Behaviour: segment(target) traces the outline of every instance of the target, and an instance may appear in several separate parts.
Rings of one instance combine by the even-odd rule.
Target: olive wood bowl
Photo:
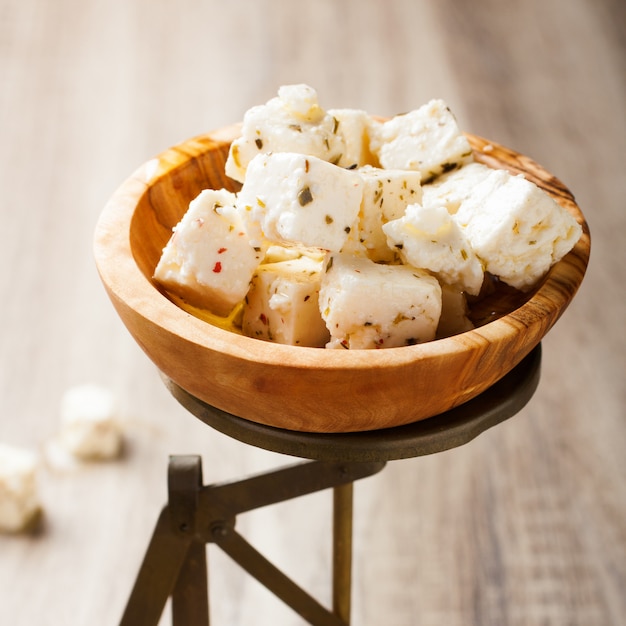
[[[561,182],[528,157],[477,136],[467,134],[478,162],[522,174],[545,190],[583,225],[583,235],[571,252],[556,264],[533,291],[525,293],[503,288],[475,305],[472,313],[477,329],[419,345],[377,350],[332,350],[281,345],[250,338],[212,325],[180,309],[158,287],[151,278],[163,248],[192,199],[204,188],[225,188],[235,191],[240,187],[223,173],[230,142],[241,132],[238,124],[184,141],[144,164],[116,191],[102,212],[95,231],[94,252],[98,271],[114,307],[134,339],[163,374],[192,395],[224,411],[252,421],[285,429],[313,432],[354,432],[392,427],[432,417],[472,399],[511,371],[543,338],[570,303],[582,281],[588,262],[590,250],[589,228],[570,191]]]

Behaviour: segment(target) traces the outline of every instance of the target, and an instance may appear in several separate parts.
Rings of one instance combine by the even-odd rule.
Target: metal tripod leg
[[[173,626],[209,626],[206,543],[215,543],[243,568],[310,623],[319,626],[348,626],[350,617],[353,481],[381,471],[385,462],[339,464],[315,461],[300,463],[228,484],[202,486],[201,459],[196,456],[170,457],[169,476],[169,503],[161,513],[125,611],[120,626],[157,626],[168,597],[172,597]],[[284,574],[247,542],[235,529],[236,514],[333,487],[333,611],[328,610]]]
[[[172,596],[172,607],[175,624],[192,623],[199,626],[208,626],[208,602],[206,556],[206,546],[195,539],[194,525],[196,514],[198,495],[203,482],[199,457],[171,457],[168,472],[169,503],[161,512],[125,610],[119,626],[155,626],[159,620],[168,598]],[[192,615],[195,621],[185,621],[187,615]]]
[[[344,624],[350,624],[351,599],[352,561],[353,495],[353,482],[338,486],[333,489],[333,611]]]

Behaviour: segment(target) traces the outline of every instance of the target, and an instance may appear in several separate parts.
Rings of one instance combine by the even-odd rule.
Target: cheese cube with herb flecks
[[[226,316],[243,298],[247,292],[253,274],[262,259],[267,244],[261,242],[252,247],[243,224],[235,206],[235,195],[225,190],[204,190],[190,204],[189,208],[174,230],[173,234],[165,248],[154,273],[154,279],[167,290],[180,297],[187,303],[221,316]]]
[[[388,170],[368,166],[364,166],[358,170],[364,181],[363,197],[359,219],[358,237],[366,249],[367,254],[370,259],[377,262],[393,262],[396,257],[396,250],[388,245],[387,238],[383,230],[383,225],[392,220],[400,218],[405,212],[407,205],[420,201],[422,196],[420,181],[421,176],[419,172],[402,170]]]
[[[441,174],[457,168],[473,160],[471,145],[460,129],[454,116],[443,100],[432,100],[421,107],[408,113],[396,116],[377,127],[372,134],[371,143],[372,152],[377,156],[382,167],[390,169],[405,169],[421,171],[423,184],[427,184]]]
[[[437,178],[433,182],[422,187],[423,194],[421,204],[425,206],[445,206],[450,214],[455,214],[464,200],[471,196],[475,187],[489,176],[493,169],[479,162],[472,162]]]
[[[386,348],[412,345],[434,339],[441,311],[441,288],[437,280],[426,272],[403,265],[388,265],[378,264],[366,258],[358,258],[342,254],[330,254],[322,276],[319,305],[321,313],[331,336],[327,348],[366,349]]]
[[[253,277],[250,290],[245,299],[242,322],[242,330],[244,334],[251,337],[288,345],[315,347],[323,347],[329,339],[329,334],[320,314],[318,302],[322,261],[305,256],[299,258],[261,265]]]
[[[292,153],[259,154],[249,164],[245,182],[238,195],[237,204],[249,236],[254,245],[265,239],[277,243],[290,243],[319,248],[330,251],[339,251],[346,242],[358,215],[363,191],[363,181],[357,173],[336,166],[315,157]]]
[[[475,187],[471,196],[463,201],[454,218],[464,231],[473,249],[487,271],[512,287],[522,290],[529,290],[546,274],[550,267],[568,253],[579,239],[583,229],[572,216],[541,189],[522,175],[513,175],[504,170],[493,170],[487,178]]]
[[[336,131],[343,139],[345,147],[337,163],[340,167],[350,168],[361,167],[365,165],[373,165],[377,163],[377,158],[370,152],[370,131],[376,124],[366,111],[355,109],[329,109],[328,114],[336,120]]]
[[[293,152],[315,156],[327,161],[337,163],[346,152],[345,140],[338,132],[338,120],[320,107],[316,90],[307,85],[297,84],[281,86],[276,97],[272,98],[265,104],[253,107],[244,114],[241,136],[232,142],[225,166],[226,175],[240,182],[244,182],[248,165],[255,156],[262,153],[277,152]]]
[[[415,267],[431,271],[442,282],[452,285],[472,295],[478,295],[483,281],[484,273],[481,263],[474,252],[465,233],[456,223],[444,207],[424,207],[417,203],[408,206],[404,216],[399,219],[389,222],[382,227],[389,241],[390,246],[395,247],[404,262]]]

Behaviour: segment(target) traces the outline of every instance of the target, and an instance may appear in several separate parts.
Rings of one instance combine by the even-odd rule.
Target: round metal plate
[[[407,425],[387,429],[349,433],[312,433],[287,430],[261,424],[234,416],[209,405],[196,398],[164,376],[164,382],[174,397],[192,414],[215,429],[233,438],[257,447],[297,457],[324,461],[363,462],[397,460],[436,453],[465,444],[487,429],[511,417],[520,411],[532,397],[539,383],[541,358],[541,345],[539,345],[509,373],[479,396],[445,413]]]

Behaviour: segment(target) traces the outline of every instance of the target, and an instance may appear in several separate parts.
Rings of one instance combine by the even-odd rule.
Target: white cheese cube
[[[471,162],[458,169],[442,175],[437,178],[431,183],[422,187],[423,194],[421,204],[425,206],[445,206],[450,214],[456,213],[462,202],[472,195],[475,187],[489,176],[493,169],[479,162]]]
[[[376,157],[370,152],[370,129],[374,123],[366,111],[355,109],[330,109],[326,112],[337,121],[335,132],[343,138],[345,145],[344,151],[336,164],[341,167],[350,168],[373,165],[377,162]]]
[[[277,243],[294,243],[338,252],[345,243],[358,215],[362,197],[363,181],[357,173],[336,166],[315,157],[292,153],[259,154],[249,164],[245,182],[237,197],[238,208],[246,224],[247,232],[253,242],[265,239]]]
[[[165,288],[195,307],[209,311],[219,316],[227,316],[246,294],[253,274],[263,257],[265,243],[256,243],[256,248],[251,245],[243,223],[235,207],[235,195],[225,190],[204,190],[191,202],[188,210],[174,230],[173,235],[164,249],[154,274],[154,279]]]
[[[28,450],[0,443],[0,532],[16,533],[26,529],[41,510],[37,489],[36,478],[38,467],[38,461],[36,455]]]
[[[407,169],[420,171],[422,175],[422,184],[426,184],[441,174],[459,167],[473,159],[471,146],[459,128],[456,119],[443,100],[432,100],[420,108],[403,115],[399,115],[383,123],[373,134],[371,142],[371,150],[377,155],[382,167],[390,169]]]
[[[340,251],[341,253],[359,257],[368,257],[368,251],[363,242],[360,235],[361,211],[355,220],[351,228],[346,241]]]
[[[83,459],[109,459],[117,457],[121,453],[122,441],[122,430],[119,420],[117,403],[114,394],[105,388],[92,384],[74,386],[65,392],[61,400],[60,411],[61,429],[59,435],[59,442],[63,448],[76,457]]]
[[[404,262],[418,268],[429,270],[442,282],[454,286],[473,295],[478,295],[483,281],[484,274],[482,266],[464,232],[456,223],[444,207],[424,207],[419,204],[412,204],[407,208],[404,216],[383,226],[383,230],[387,236],[391,246],[395,246]]]
[[[437,338],[444,338],[465,332],[473,329],[474,325],[468,316],[469,310],[465,293],[454,287],[445,284],[441,284],[442,292],[442,309],[436,335]]]
[[[582,232],[582,228],[571,215],[535,184],[525,179],[523,175],[513,175],[503,170],[494,170],[483,182],[476,186],[471,196],[464,200],[454,218],[464,230],[475,252],[482,262],[486,270],[514,288],[525,290],[532,288],[540,278],[576,244]]]
[[[320,295],[320,309],[331,336],[328,348],[367,349],[386,348],[410,345],[434,339],[441,311],[441,289],[437,280],[423,271],[406,266],[377,264],[366,258],[357,258],[341,254],[330,254],[322,277]]]
[[[383,230],[383,225],[392,220],[399,219],[404,213],[407,205],[420,201],[422,196],[420,182],[421,174],[415,171],[393,170],[365,166],[358,170],[364,181],[363,197],[359,219],[359,238],[365,247],[369,258],[377,262],[393,262],[396,257],[395,248],[388,245],[387,238]]]
[[[316,261],[306,256],[300,258],[262,265],[258,269],[253,278],[250,290],[246,297],[243,311],[242,330],[245,335],[256,338],[283,344],[313,347],[323,347],[329,339],[329,334],[320,314],[318,300],[320,286],[322,261]]]
[[[269,100],[266,104],[253,107],[244,114],[241,136],[232,142],[225,166],[225,171],[228,176],[240,182],[244,182],[248,165],[253,158],[260,153],[279,152],[292,152],[315,156],[326,161],[337,163],[346,151],[344,138],[337,133],[338,121],[319,106],[317,94],[313,88],[302,84],[282,86],[278,92],[278,96]]]

